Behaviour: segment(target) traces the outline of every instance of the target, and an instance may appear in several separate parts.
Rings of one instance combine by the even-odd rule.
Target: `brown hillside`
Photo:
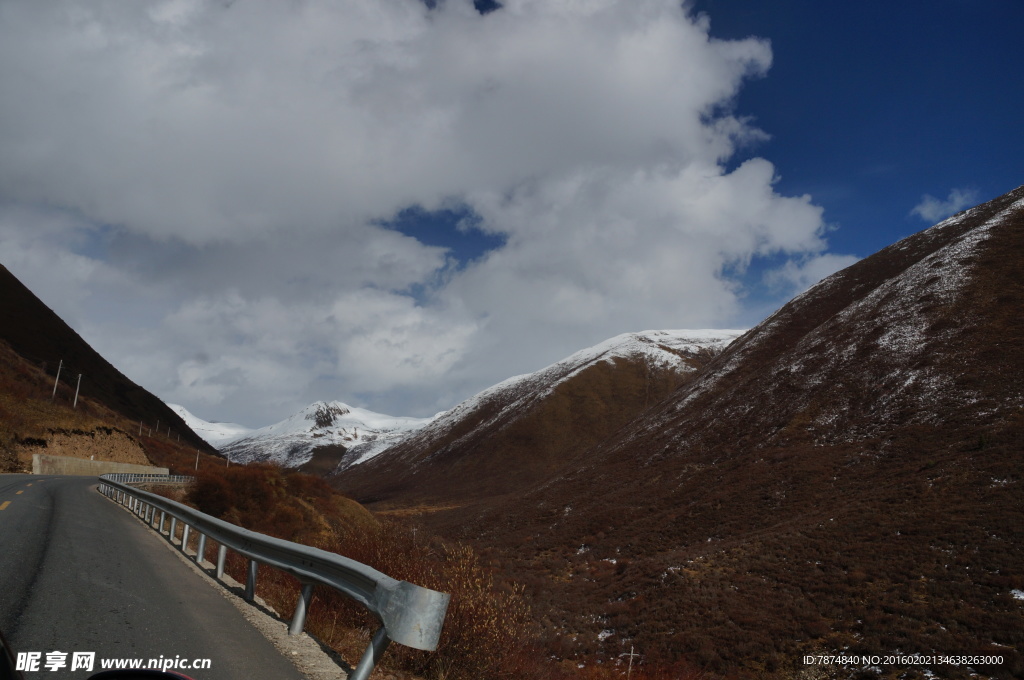
[[[661,362],[645,354],[605,357],[570,358],[536,373],[508,380],[457,407],[417,433],[370,461],[345,469],[332,480],[338,488],[380,508],[465,504],[517,493],[579,464],[578,457],[689,380],[724,344],[724,340],[685,350],[657,344],[657,332],[624,336],[659,347]],[[683,360],[663,361],[669,355]]]
[[[727,348],[706,370],[636,421],[579,456],[577,464],[510,501],[422,520],[496,550],[515,570],[546,615],[544,622],[554,654],[588,663],[610,662],[634,646],[647,665],[695,664],[713,677],[863,677],[1024,677],[1024,604],[1014,592],[1024,591],[1024,321],[1024,187],[896,244],[819,283]],[[804,667],[801,655],[812,653],[997,655],[1003,663],[896,662],[866,672],[861,665]]]

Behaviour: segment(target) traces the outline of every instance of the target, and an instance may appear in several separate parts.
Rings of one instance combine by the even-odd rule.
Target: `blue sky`
[[[901,2],[866,1],[847,3],[782,0],[775,2],[745,2],[741,0],[699,0],[694,8],[710,15],[712,34],[726,39],[757,35],[772,40],[773,64],[766,77],[748,82],[738,96],[736,107],[772,136],[754,151],[774,161],[781,178],[777,187],[784,193],[808,193],[826,210],[825,219],[839,228],[828,237],[833,249],[864,257],[930,224],[910,212],[926,193],[945,200],[954,187],[975,192],[979,203],[1007,192],[1023,183],[1024,131],[1020,123],[1024,104],[1024,87],[1019,86],[1024,68],[1024,3],[1008,0]]]
[[[962,209],[1020,185],[1024,4],[1014,0],[849,3],[729,0],[508,0],[500,6],[465,0],[311,0],[307,2],[168,0],[145,3],[56,0],[0,6],[0,260],[123,372],[158,395],[205,418],[259,426],[283,419],[316,399],[337,399],[392,415],[429,416],[511,375],[532,371],[619,333],[651,329],[747,327],[822,277]]]

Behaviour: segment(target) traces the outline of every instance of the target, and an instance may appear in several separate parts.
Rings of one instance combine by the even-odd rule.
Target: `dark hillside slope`
[[[982,677],[1024,677],[1024,460],[1024,187],[916,234],[819,283],[729,346],[702,374],[629,426],[586,453],[587,465],[570,470],[510,502],[442,527],[450,533],[499,547],[541,603],[551,608],[547,627],[555,640],[576,639],[564,653],[613,657],[635,645],[650,663],[684,659],[719,675],[788,677],[803,670],[802,653],[1002,654],[1004,665],[974,665]],[[919,677],[926,670],[940,677],[969,677],[968,667],[933,663],[883,669],[892,677]],[[859,669],[832,668],[829,677],[853,677]]]
[[[342,470],[332,481],[338,488],[378,507],[440,506],[448,508],[493,501],[508,494],[514,495],[578,465],[578,457],[682,385],[737,335],[740,331],[647,331],[622,335],[575,354],[535,373],[511,378],[458,405],[406,439],[371,460]],[[467,510],[456,512],[454,521],[460,522]]]
[[[39,367],[45,361],[45,371],[55,377],[59,360],[74,370],[61,373],[61,383],[69,382],[74,387],[78,372],[83,374],[82,394],[100,402],[130,421],[144,421],[151,426],[159,420],[163,427],[171,426],[184,442],[202,451],[213,452],[212,448],[190,430],[181,418],[156,397],[130,380],[93,349],[72,329],[4,267],[0,264],[0,337],[17,353]]]

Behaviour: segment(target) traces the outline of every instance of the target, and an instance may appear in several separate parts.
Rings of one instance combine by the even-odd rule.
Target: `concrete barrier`
[[[93,460],[44,454],[33,454],[32,461],[32,473],[39,475],[60,475],[97,476],[110,473],[169,474],[168,468],[162,468],[132,464]]]

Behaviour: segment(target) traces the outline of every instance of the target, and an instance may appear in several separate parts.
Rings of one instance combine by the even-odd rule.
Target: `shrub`
[[[422,540],[406,527],[392,521],[377,521],[360,505],[337,494],[321,480],[267,465],[252,465],[199,473],[187,499],[202,511],[256,531],[335,552],[368,565],[392,577],[452,595],[438,650],[429,653],[393,645],[381,663],[438,680],[467,680],[520,677],[526,657],[521,652],[532,645],[535,637],[522,586],[499,582],[494,569],[483,565],[477,553],[468,546],[434,539]],[[367,644],[370,632],[379,624],[362,607],[332,590],[319,588],[306,623],[309,631],[349,658],[358,658]],[[258,593],[282,614],[291,616],[299,586],[292,577],[265,569],[258,580]],[[227,563],[228,574],[243,580],[246,560],[232,555]]]

